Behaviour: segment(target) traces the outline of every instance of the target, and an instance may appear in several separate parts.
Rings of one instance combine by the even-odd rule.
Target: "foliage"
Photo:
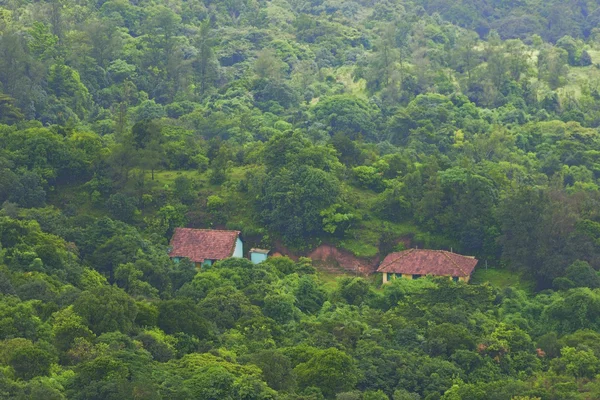
[[[0,398],[155,399],[559,399],[598,398],[600,295],[600,95],[598,66],[600,9],[593,1],[437,1],[182,1],[128,2],[123,0],[30,2],[3,0],[0,13]],[[415,246],[451,250],[480,259],[471,284],[441,279],[396,280],[382,288],[373,279],[349,275],[338,279],[305,258],[272,257],[258,266],[241,259],[223,260],[199,271],[189,260],[170,261],[167,247],[175,227],[239,229],[246,244],[300,257],[321,244],[348,250],[366,266],[392,252]]]

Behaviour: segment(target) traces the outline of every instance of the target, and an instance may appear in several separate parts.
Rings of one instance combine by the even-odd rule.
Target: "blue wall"
[[[262,253],[252,252],[251,251],[250,256],[252,263],[257,264],[258,264],[266,260],[268,256],[269,255]]]
[[[240,238],[238,237],[236,241],[236,244],[232,257],[239,258],[243,258],[243,244]]]

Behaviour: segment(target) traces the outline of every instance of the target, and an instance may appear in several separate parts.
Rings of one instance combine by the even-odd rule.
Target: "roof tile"
[[[413,249],[403,251],[389,254],[383,261],[376,272],[381,272],[426,275],[451,276],[469,276],[472,272],[478,262],[475,258],[441,250]]]
[[[170,257],[182,257],[190,259],[193,262],[202,262],[205,260],[221,260],[232,256],[235,248],[236,241],[240,233],[239,231],[180,228],[176,228],[170,244],[172,249],[169,254]]]

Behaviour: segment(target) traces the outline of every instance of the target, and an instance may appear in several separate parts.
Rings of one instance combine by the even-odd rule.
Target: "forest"
[[[600,397],[600,6],[593,0],[0,0],[0,399],[385,400],[594,400]],[[304,256],[323,243],[360,259],[382,259],[389,253],[412,247],[451,250],[480,259],[470,284],[431,277],[382,284],[381,276],[330,270]],[[255,265],[246,259],[227,259],[201,270],[185,260],[175,264],[168,256],[169,241],[176,227],[239,229],[246,247],[272,248],[285,254]]]

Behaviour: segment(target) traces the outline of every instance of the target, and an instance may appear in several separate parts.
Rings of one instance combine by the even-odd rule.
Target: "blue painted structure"
[[[239,236],[238,236],[232,257],[237,258],[243,258],[243,245],[242,241]]]
[[[250,250],[250,258],[253,264],[258,264],[265,261],[268,257],[268,254],[270,250],[260,249],[258,249],[254,248]]]

